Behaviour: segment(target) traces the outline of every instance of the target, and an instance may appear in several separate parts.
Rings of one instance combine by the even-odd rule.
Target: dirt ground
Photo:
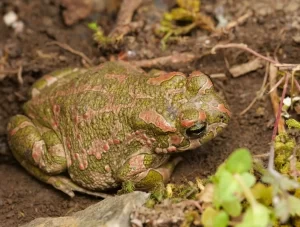
[[[136,54],[128,60],[148,59],[172,54],[178,52],[189,52],[199,55],[221,41],[243,43],[263,54],[276,55],[281,62],[290,63],[300,63],[300,1],[279,0],[281,1],[265,0],[238,1],[226,0],[202,1],[202,10],[216,20],[216,12],[224,11],[224,15],[229,21],[233,21],[251,10],[255,13],[244,22],[225,34],[217,36],[198,29],[192,32],[183,38],[172,41],[164,52],[160,47],[160,38],[154,34],[153,29],[161,16],[161,9],[149,10],[148,6],[141,7],[134,16],[133,21],[142,21],[143,25],[126,36],[122,45],[118,48],[104,49],[98,48],[92,37],[92,31],[87,28],[87,22],[96,21],[108,32],[113,28],[116,14],[104,12],[93,12],[85,19],[78,22],[71,26],[65,24],[62,15],[64,9],[58,0],[0,0],[0,7],[0,226],[17,226],[38,217],[57,216],[65,215],[84,208],[100,200],[89,196],[78,194],[72,199],[51,187],[34,179],[15,161],[9,150],[6,140],[6,127],[9,117],[22,112],[21,107],[27,97],[27,92],[31,84],[44,74],[56,69],[68,66],[82,66],[81,58],[57,46],[46,44],[51,41],[66,43],[75,49],[84,53],[96,64],[118,57],[120,53],[131,51]],[[208,74],[217,73],[226,73],[226,79],[214,80],[215,85],[218,89],[227,99],[233,113],[232,119],[227,129],[217,138],[205,145],[201,149],[183,154],[184,160],[177,168],[172,178],[172,182],[184,182],[200,177],[206,177],[213,173],[218,165],[237,147],[248,147],[253,154],[262,154],[268,152],[274,118],[269,98],[267,94],[260,100],[243,116],[238,115],[254,98],[262,83],[265,72],[264,68],[252,72],[238,78],[233,78],[228,71],[227,63],[231,66],[237,64],[244,63],[253,58],[250,54],[236,49],[218,51],[216,55],[208,55],[190,63],[161,65],[157,68],[169,71],[177,70],[189,73],[194,70],[200,70]],[[24,29],[18,34],[4,23],[2,17],[12,9],[24,24]],[[22,65],[22,85],[16,73]]]

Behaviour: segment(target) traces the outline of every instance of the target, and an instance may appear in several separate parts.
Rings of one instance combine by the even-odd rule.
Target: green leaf
[[[267,172],[263,175],[262,180],[263,182],[272,185],[274,190],[279,187],[281,190],[288,191],[295,189],[300,188],[300,184],[296,181],[292,179],[290,179],[286,176],[279,174],[281,175],[276,176],[276,177],[271,174],[268,172]]]
[[[229,156],[229,157],[226,162],[226,169],[232,173],[241,173],[246,172],[250,170],[252,166],[252,158],[250,153],[248,149],[241,148],[236,150]]]
[[[237,199],[228,202],[226,201],[222,203],[222,206],[227,213],[231,216],[233,217],[237,217],[241,215],[242,209],[242,207],[240,201],[236,198]]]
[[[213,227],[224,227],[228,226],[229,218],[228,214],[226,212],[222,211],[220,211],[215,217],[213,223]]]
[[[270,222],[270,215],[271,211],[266,207],[264,205],[257,203],[256,205],[247,209],[244,215],[243,220],[240,224],[236,225],[236,227],[267,227]]]
[[[240,191],[240,187],[239,185],[234,178],[232,174],[228,171],[224,169],[221,171],[219,171],[216,185],[214,193],[214,203],[216,206],[217,207],[223,203],[225,201],[227,202],[234,201],[236,198],[235,194]]]
[[[205,209],[201,217],[201,222],[204,226],[205,227],[213,227],[214,220],[217,215],[218,215],[218,211],[217,211],[213,208],[211,207],[209,207]]]
[[[281,222],[284,222],[288,220],[289,216],[289,211],[288,200],[278,196],[276,196],[276,200],[277,200],[275,204],[272,205],[274,205],[274,209],[276,217],[280,219]]]
[[[255,176],[254,175],[249,173],[250,172],[245,172],[241,174],[240,173],[241,178],[242,178],[245,185],[250,188],[255,184],[256,180]]]
[[[89,28],[94,31],[97,31],[98,30],[98,26],[96,22],[90,22],[92,23],[88,23],[88,28]]]
[[[293,216],[300,216],[300,199],[294,196],[289,196],[288,199],[289,206],[290,210],[290,214]]]
[[[271,205],[272,201],[272,188],[271,186],[267,186],[261,183],[257,183],[251,190],[253,195],[254,195],[255,199],[259,200],[261,202],[265,205]]]
[[[172,9],[170,13],[167,15],[165,15],[166,19],[169,20],[177,20],[192,21],[193,19],[193,17],[191,13],[185,9],[181,8],[174,8],[176,9]]]

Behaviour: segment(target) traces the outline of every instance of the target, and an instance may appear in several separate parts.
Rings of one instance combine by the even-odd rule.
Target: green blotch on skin
[[[153,188],[158,184],[162,182],[163,182],[163,178],[161,174],[158,171],[150,169],[148,173],[140,182],[136,183],[137,188],[138,187],[145,188]]]
[[[213,133],[214,132],[209,132],[209,133],[205,135],[206,136],[200,139],[201,144],[205,143],[211,140],[215,137]]]
[[[202,77],[197,76],[190,78],[187,84],[187,89],[191,94],[196,95],[198,93],[199,89],[203,87],[203,85],[207,82],[207,78],[206,77]]]
[[[151,166],[153,159],[153,155],[147,154],[144,156],[144,164],[147,168],[151,167]]]
[[[45,79],[41,79],[37,81],[36,81],[32,87],[32,88],[36,88],[36,89],[40,90],[47,86],[47,81]]]

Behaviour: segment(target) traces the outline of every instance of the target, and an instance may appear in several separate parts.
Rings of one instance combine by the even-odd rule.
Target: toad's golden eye
[[[186,130],[186,134],[188,137],[195,138],[199,137],[204,133],[206,128],[206,124],[200,123],[199,123],[195,124],[195,125],[191,127]]]

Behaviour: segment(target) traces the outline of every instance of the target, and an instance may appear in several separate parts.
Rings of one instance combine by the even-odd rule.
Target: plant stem
[[[289,78],[287,74],[285,76],[285,81],[281,97],[279,107],[277,112],[276,119],[274,125],[274,127],[272,135],[272,142],[274,142],[277,132],[279,121],[281,117],[281,113],[284,99],[287,91],[288,84],[288,80]]]
[[[235,174],[233,175],[235,179],[241,187],[247,200],[252,207],[256,205],[257,203],[257,202],[249,188],[245,185],[243,180],[239,174]]]

